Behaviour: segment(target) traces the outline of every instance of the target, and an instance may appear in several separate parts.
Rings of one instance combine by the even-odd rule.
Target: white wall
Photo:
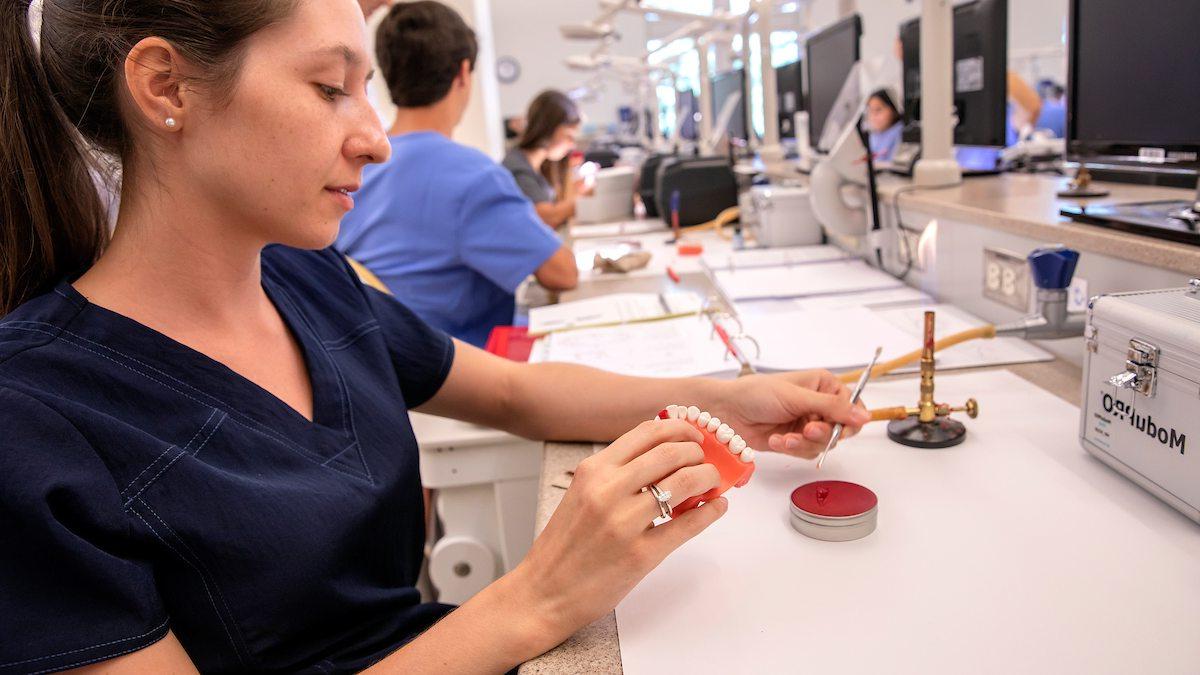
[[[496,58],[507,56],[516,59],[521,69],[520,76],[515,83],[499,85],[502,116],[523,115],[529,102],[542,90],[552,88],[566,91],[584,84],[589,78],[589,74],[569,70],[563,61],[572,54],[588,54],[597,43],[589,41],[568,41],[562,37],[558,27],[562,24],[585,23],[598,15],[598,2],[594,0],[491,0]],[[581,104],[587,123],[596,125],[601,129],[617,120],[617,107],[634,103],[636,91],[627,89],[613,76],[601,76],[601,87],[595,100],[585,101]],[[609,51],[615,55],[639,56],[644,52],[645,30],[641,17],[624,14],[617,17],[615,24],[622,37]]]
[[[473,91],[462,121],[455,131],[454,140],[478,149],[498,160],[503,155],[503,133],[498,86],[495,74],[495,43],[490,13],[492,8],[491,0],[439,0],[459,13],[475,32],[479,45]],[[395,107],[390,98],[386,84],[381,76],[376,76],[369,86],[370,98],[385,128],[390,127],[394,119]],[[375,32],[386,11],[379,11],[368,21],[368,47],[373,56]]]

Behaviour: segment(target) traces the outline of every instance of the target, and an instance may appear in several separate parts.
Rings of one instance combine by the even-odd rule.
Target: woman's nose
[[[345,148],[346,153],[351,160],[363,159],[367,163],[384,163],[390,156],[391,148],[387,135],[377,114],[365,99],[360,105],[360,113],[355,123],[355,127],[347,140]]]

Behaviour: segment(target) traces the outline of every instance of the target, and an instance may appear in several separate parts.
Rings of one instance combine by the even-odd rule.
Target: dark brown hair
[[[379,25],[376,35],[376,56],[393,101],[398,107],[409,108],[429,106],[445,98],[465,59],[474,70],[478,49],[475,33],[452,8],[431,0],[395,4]]]
[[[565,94],[556,90],[545,90],[537,95],[530,104],[526,116],[526,127],[518,142],[518,147],[524,150],[532,150],[546,147],[557,129],[562,125],[573,126],[581,122],[581,118],[577,105]]]
[[[561,91],[551,89],[543,91],[536,96],[530,104],[527,112],[525,129],[517,143],[517,147],[525,151],[547,147],[557,129],[562,125],[573,126],[581,123],[581,116],[577,107],[573,100]],[[566,156],[560,160],[554,161],[548,159],[543,162],[541,169],[542,174],[560,194],[564,191],[569,174],[570,158]]]
[[[204,73],[202,80],[216,91],[228,91],[237,75],[243,43],[253,33],[288,16],[297,0],[44,0],[40,55],[29,30],[29,0],[3,0],[0,6],[0,317],[62,278],[82,273],[98,258],[108,240],[107,216],[92,178],[98,155],[128,161],[133,151],[130,130],[120,114],[120,74],[130,49],[144,38],[156,36],[168,41]]]
[[[886,89],[878,89],[871,94],[868,98],[877,98],[892,114],[892,125],[903,118],[897,106]]]

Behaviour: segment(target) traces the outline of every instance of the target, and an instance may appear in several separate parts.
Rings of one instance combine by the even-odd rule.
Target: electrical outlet
[[[1028,310],[1030,294],[1030,278],[1027,261],[1022,257],[1002,250],[984,248],[984,265],[983,296],[1022,312]]]
[[[1088,291],[1088,283],[1086,279],[1075,276],[1068,290],[1068,312],[1083,312],[1087,310],[1087,306],[1090,298]]]
[[[903,247],[902,251],[897,251],[898,264],[911,259],[913,270],[923,273],[927,271],[927,262],[923,259],[920,249],[920,242],[922,233],[910,230],[906,228],[900,228],[901,236],[905,239],[899,244]]]

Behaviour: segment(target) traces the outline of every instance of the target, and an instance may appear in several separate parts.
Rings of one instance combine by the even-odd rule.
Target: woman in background
[[[531,102],[525,118],[526,124],[515,148],[509,151],[502,164],[512,172],[521,191],[534,203],[537,213],[548,226],[558,228],[574,216],[576,200],[583,190],[581,183],[573,178],[570,156],[575,147],[581,124],[581,116],[575,103],[564,93],[554,90],[545,90]]]

